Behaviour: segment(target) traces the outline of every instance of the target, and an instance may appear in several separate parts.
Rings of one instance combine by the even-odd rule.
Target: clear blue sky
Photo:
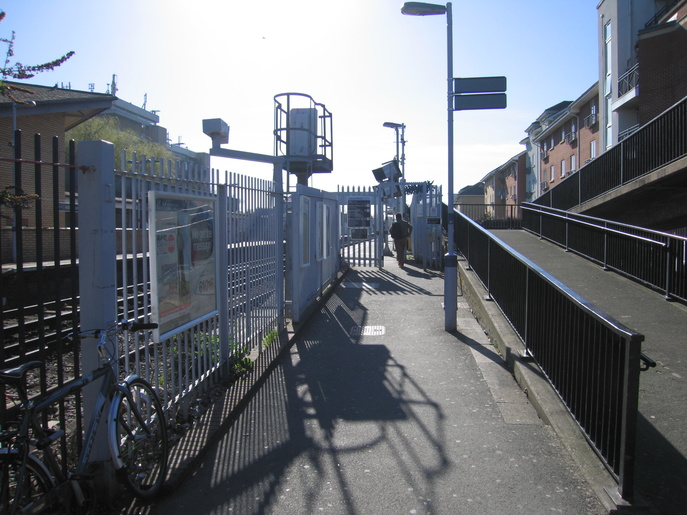
[[[159,110],[160,124],[167,128],[172,142],[181,141],[194,151],[207,151],[211,142],[202,132],[202,118],[222,118],[231,126],[229,148],[267,154],[273,154],[273,95],[288,92],[306,93],[325,105],[333,114],[334,150],[334,173],[314,176],[313,187],[332,190],[338,185],[375,185],[371,170],[395,156],[395,132],[381,125],[387,121],[406,123],[406,177],[408,181],[430,180],[445,185],[447,181],[446,92],[446,16],[411,17],[400,14],[401,0],[197,0],[191,3],[174,0],[5,0],[0,6],[8,15],[0,25],[0,36],[7,37],[16,30],[15,59],[27,65],[49,61],[73,49],[77,54],[59,69],[40,75],[28,82],[47,85],[71,83],[72,89],[105,91],[116,73],[119,97],[141,107],[147,94],[147,110]],[[495,0],[453,2],[454,40],[454,77],[506,76],[509,82],[507,110],[455,112],[455,190],[480,180],[484,175],[524,149],[520,144],[526,129],[544,109],[563,100],[574,100],[598,79],[597,0]],[[214,167],[270,178],[270,169],[235,161],[213,160]]]

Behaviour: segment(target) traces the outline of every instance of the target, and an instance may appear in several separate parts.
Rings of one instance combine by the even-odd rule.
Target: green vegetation
[[[254,365],[253,361],[248,356],[249,352],[247,346],[240,346],[235,343],[232,346],[232,351],[229,360],[229,380],[234,381],[252,370]]]
[[[121,159],[122,149],[131,152],[136,152],[138,156],[144,155],[148,157],[154,157],[158,159],[172,159],[173,155],[164,145],[144,140],[134,130],[121,128],[117,119],[113,116],[103,115],[90,119],[67,132],[67,138],[77,141],[95,141],[102,140],[111,142],[114,146],[115,154],[115,168],[124,169]]]
[[[266,349],[270,347],[274,342],[278,340],[278,334],[276,330],[273,330],[268,333],[264,338],[262,344],[263,348]]]

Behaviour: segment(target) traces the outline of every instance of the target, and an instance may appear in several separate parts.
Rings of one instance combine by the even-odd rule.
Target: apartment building
[[[529,136],[525,140],[531,160],[537,163],[535,171],[539,179],[539,194],[546,192],[593,159],[598,155],[599,136],[598,103],[598,83],[596,83],[573,102],[564,101],[548,109],[526,130]]]
[[[600,143],[604,151],[621,141],[659,114],[687,96],[687,0],[603,0],[598,4],[600,127]]]
[[[522,202],[526,194],[526,177],[529,170],[527,166],[527,152],[524,150],[484,176],[481,182],[484,186],[484,202],[488,205],[487,210],[489,216],[504,218],[513,212],[512,208]]]

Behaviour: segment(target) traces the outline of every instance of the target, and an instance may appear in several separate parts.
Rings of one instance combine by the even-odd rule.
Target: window
[[[612,111],[611,107],[612,101],[612,37],[611,22],[608,22],[604,27],[604,55],[605,77],[604,93],[605,101],[605,114],[606,120],[605,143],[607,149],[612,145]]]
[[[567,163],[565,159],[561,160],[561,177],[564,177],[566,174],[566,167]]]
[[[553,182],[555,179],[555,165],[551,165],[550,170],[550,182]]]
[[[597,144],[596,140],[594,140],[590,142],[590,159],[592,159],[596,158],[597,154]]]
[[[572,154],[570,158],[570,171],[573,172],[576,170],[576,155]]]
[[[561,131],[561,142],[564,142],[566,139],[566,132],[565,128],[562,128]]]

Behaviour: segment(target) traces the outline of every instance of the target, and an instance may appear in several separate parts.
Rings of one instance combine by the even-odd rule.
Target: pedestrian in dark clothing
[[[404,268],[408,239],[412,232],[412,225],[402,219],[402,215],[398,212],[396,215],[396,220],[392,225],[390,229],[390,234],[393,239],[397,256],[398,265],[400,268]]]

